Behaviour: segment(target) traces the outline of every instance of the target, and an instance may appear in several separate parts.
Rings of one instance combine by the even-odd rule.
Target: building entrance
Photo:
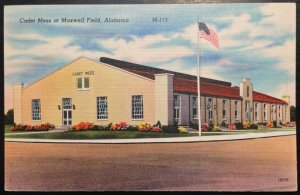
[[[63,126],[68,126],[72,125],[72,99],[70,98],[63,98],[62,101],[62,118]]]

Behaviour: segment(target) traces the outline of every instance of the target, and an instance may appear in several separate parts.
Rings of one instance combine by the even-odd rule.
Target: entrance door
[[[181,105],[180,100],[180,96],[178,95],[174,95],[174,122],[178,124],[182,123],[181,122],[180,117],[181,119],[180,114],[180,109]]]
[[[210,123],[213,123],[213,109],[214,107],[213,102],[213,98],[209,98],[208,101],[208,119]]]
[[[72,102],[71,98],[63,98],[62,101],[62,118],[63,126],[68,126],[72,125]]]

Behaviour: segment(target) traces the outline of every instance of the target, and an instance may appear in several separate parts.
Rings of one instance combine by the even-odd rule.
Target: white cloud
[[[265,18],[262,23],[262,25],[266,26],[267,25],[271,25],[276,28],[272,28],[272,33],[275,34],[282,34],[288,31],[289,32],[295,33],[296,31],[296,4],[294,3],[282,3],[278,4],[274,3],[268,3],[261,8],[261,12],[266,15],[271,17],[269,17]]]
[[[278,59],[279,61],[278,65],[275,67],[284,71],[287,71],[290,75],[295,76],[296,58],[296,44],[295,40],[290,40],[281,45],[263,50],[261,51],[263,55],[264,55],[268,57],[274,57]]]
[[[133,39],[129,41],[122,39],[113,39],[113,38],[101,41],[98,43],[107,48],[113,49],[113,54],[110,55],[115,58],[130,61],[137,63],[147,64],[148,63],[152,63],[156,62],[161,63],[189,56],[194,55],[195,52],[189,48],[185,46],[180,45],[168,46],[155,46],[156,43],[158,45],[165,41],[170,41],[171,39],[165,36],[160,34],[155,35],[150,35],[142,37],[133,37]]]
[[[296,90],[296,84],[294,79],[290,79],[292,80],[286,81],[280,84],[277,88],[279,90],[273,90],[272,94],[271,95],[280,99],[282,99],[283,94],[284,95],[286,95],[290,96],[290,105],[294,105],[295,107],[296,98],[295,94]]]

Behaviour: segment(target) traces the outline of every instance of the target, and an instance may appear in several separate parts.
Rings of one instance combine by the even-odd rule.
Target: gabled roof
[[[154,80],[155,76],[153,75],[156,74],[167,73],[174,74],[174,77],[183,78],[191,80],[197,80],[197,76],[186,74],[168,70],[157,68],[147,66],[118,60],[104,57],[100,57],[100,62],[101,62],[132,72],[143,76]],[[213,83],[221,85],[231,86],[231,83],[229,82],[211,79],[209,78],[201,77],[201,82]]]
[[[122,69],[133,73],[150,79],[155,80],[155,74],[167,73],[174,74],[173,88],[175,92],[181,92],[186,93],[197,94],[197,76],[176,72],[163,69],[146,66],[118,60],[104,57],[101,57],[99,61]],[[222,81],[208,78],[200,77],[200,93],[204,95],[208,95],[222,97],[241,99],[239,87],[232,87],[230,82]],[[253,100],[256,101],[272,103],[287,104],[285,101],[273,97],[259,92],[253,91]]]
[[[286,104],[288,103],[284,101],[274,97],[264,94],[259,92],[253,91],[253,98],[255,101],[266,102],[273,103]]]

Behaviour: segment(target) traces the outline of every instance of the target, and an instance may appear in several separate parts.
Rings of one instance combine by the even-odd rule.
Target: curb
[[[38,139],[14,138],[5,138],[5,142],[18,142],[41,143],[75,143],[98,144],[118,144],[151,143],[180,143],[203,142],[222,141],[226,141],[243,140],[261,138],[274,137],[281,136],[296,135],[296,131],[288,132],[284,132],[280,132],[260,133],[249,133],[233,135],[219,135],[213,136],[197,137],[199,136],[191,137],[179,137],[181,138],[176,137],[172,138],[146,138],[124,139],[89,139],[85,140],[83,139],[79,140],[57,139]]]

